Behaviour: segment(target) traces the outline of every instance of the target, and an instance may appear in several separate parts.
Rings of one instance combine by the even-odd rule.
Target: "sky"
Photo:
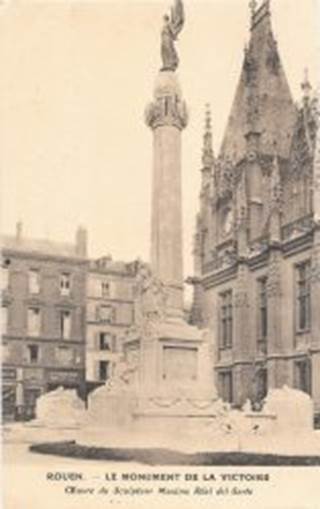
[[[144,122],[144,109],[152,97],[154,84],[160,65],[160,33],[163,15],[169,10],[171,0],[78,2],[74,1],[51,1],[3,0],[0,6],[0,132],[1,189],[1,231],[14,234],[16,221],[23,220],[25,236],[63,241],[73,241],[77,225],[84,225],[88,230],[90,256],[97,257],[112,253],[114,259],[132,260],[138,257],[149,260],[152,153],[152,134]],[[177,45],[181,63],[178,72],[183,94],[189,108],[190,122],[183,134],[183,208],[185,275],[192,273],[192,239],[198,202],[205,103],[211,103],[214,143],[214,150],[218,152],[240,72],[244,47],[249,37],[249,0],[185,0],[186,22]],[[307,66],[312,84],[317,81],[317,57],[319,53],[315,37],[318,15],[315,0],[272,0],[273,25],[283,63],[295,101],[301,98],[300,84]]]

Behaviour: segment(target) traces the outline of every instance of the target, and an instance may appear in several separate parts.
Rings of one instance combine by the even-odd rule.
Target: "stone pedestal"
[[[213,361],[211,353],[211,340],[207,331],[201,331],[195,327],[191,326],[180,320],[173,320],[167,319],[154,325],[153,334],[142,334],[138,331],[133,331],[129,334],[124,343],[124,353],[129,360],[133,353],[137,361],[138,382],[137,393],[141,398],[154,396],[161,397],[188,397],[211,398],[216,397],[213,379]]]

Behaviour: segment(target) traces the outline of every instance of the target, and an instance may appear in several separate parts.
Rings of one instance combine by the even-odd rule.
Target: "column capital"
[[[187,126],[188,118],[188,114],[185,101],[177,100],[171,96],[166,96],[168,97],[159,98],[147,106],[145,114],[145,120],[147,125],[153,130],[161,126],[173,126],[182,131]]]
[[[172,71],[163,71],[158,74],[155,85],[153,102],[148,105],[145,112],[145,116],[146,124],[153,130],[161,126],[173,126],[181,130],[187,126],[188,119],[188,115],[186,103],[182,98],[182,94],[177,75]]]

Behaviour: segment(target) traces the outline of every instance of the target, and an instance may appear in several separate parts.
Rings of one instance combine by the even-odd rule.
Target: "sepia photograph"
[[[318,509],[320,497],[320,6],[319,0],[3,0],[0,4],[0,44],[1,234],[1,320],[2,500],[4,509],[106,509],[116,506],[126,509],[198,509]]]

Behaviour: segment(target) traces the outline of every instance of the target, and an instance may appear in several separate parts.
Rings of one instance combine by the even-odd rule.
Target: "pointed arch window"
[[[232,289],[220,294],[220,348],[223,350],[232,348],[233,338],[233,310]]]
[[[259,302],[259,340],[266,341],[268,333],[268,311],[267,288],[267,277],[263,277],[258,280]]]
[[[297,332],[303,332],[309,330],[311,325],[311,290],[310,286],[311,264],[310,260],[308,260],[296,266],[296,300]]]

